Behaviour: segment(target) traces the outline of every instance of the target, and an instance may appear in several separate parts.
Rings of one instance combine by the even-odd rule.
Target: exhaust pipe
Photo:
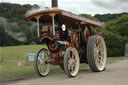
[[[52,8],[57,7],[58,7],[58,0],[52,0]]]

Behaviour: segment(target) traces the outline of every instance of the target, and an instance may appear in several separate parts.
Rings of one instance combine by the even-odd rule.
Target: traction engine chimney
[[[58,7],[58,0],[52,0],[52,8],[57,7]]]

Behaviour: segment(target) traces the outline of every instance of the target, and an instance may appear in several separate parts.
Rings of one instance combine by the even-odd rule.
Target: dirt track
[[[8,84],[6,82],[6,85],[124,85],[128,85],[128,59],[123,59],[125,60],[122,60],[112,63],[107,64],[107,70],[103,72],[96,73],[92,72],[91,71],[88,67],[84,68],[82,67],[80,70],[78,75],[76,76],[78,77],[72,78],[68,78],[63,71],[57,71],[51,72],[49,76],[42,78],[38,77],[36,78],[23,80],[15,82],[8,83]]]

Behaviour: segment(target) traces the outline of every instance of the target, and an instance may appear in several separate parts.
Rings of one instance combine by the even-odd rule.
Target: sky
[[[64,10],[69,11],[73,13],[78,14],[84,13],[93,15],[98,14],[113,13],[117,13],[128,12],[128,0],[58,0],[58,2],[59,8],[64,9]],[[38,4],[40,6],[44,6],[51,7],[51,0],[0,0],[0,2],[8,2],[12,3],[27,4]]]

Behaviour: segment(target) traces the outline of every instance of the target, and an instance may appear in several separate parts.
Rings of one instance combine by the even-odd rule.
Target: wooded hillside
[[[27,11],[32,9],[33,8],[38,8],[38,5],[28,5],[30,4],[22,5],[18,4],[4,3],[0,3],[0,46],[8,46],[21,45],[25,45],[38,43],[39,45],[39,41],[37,37],[36,30],[36,26],[34,23],[30,22],[27,21],[25,16]],[[90,18],[96,20],[105,22],[106,24],[106,30],[99,30],[102,31],[104,33],[104,37],[107,45],[108,52],[108,56],[123,56],[124,54],[125,44],[128,43],[128,13],[112,14],[102,14],[104,15],[97,14],[94,16],[89,15],[89,14],[84,13],[79,15],[85,17]]]

